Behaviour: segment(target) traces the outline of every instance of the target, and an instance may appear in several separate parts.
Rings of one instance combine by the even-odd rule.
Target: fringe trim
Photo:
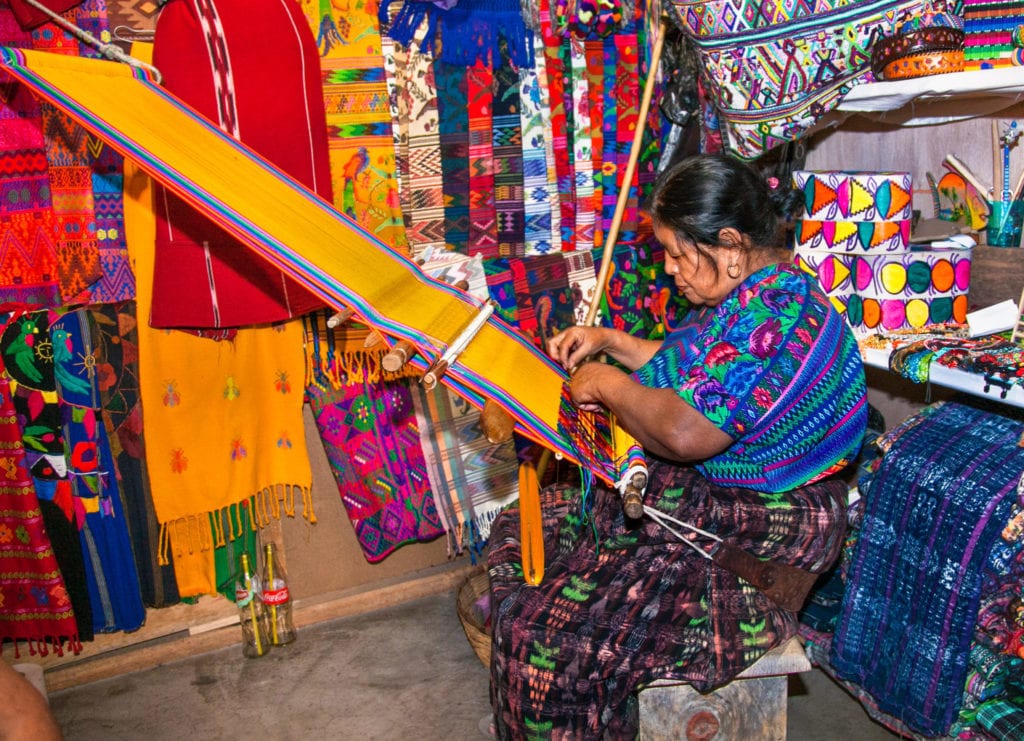
[[[34,638],[14,638],[10,637],[0,638],[0,657],[3,656],[4,645],[9,641],[13,645],[15,661],[21,658],[20,642],[24,642],[28,648],[29,656],[47,657],[51,651],[60,657],[64,656],[66,651],[70,651],[74,655],[79,655],[83,649],[83,645],[77,633],[67,637],[59,636],[46,636]]]
[[[169,522],[160,523],[157,556],[160,567],[170,565],[169,553],[173,543],[179,556],[225,546],[229,540],[234,541],[245,534],[245,527],[241,512],[242,506],[249,509],[249,526],[255,533],[270,524],[273,519],[280,520],[282,516],[295,517],[295,494],[299,491],[303,504],[302,516],[314,525],[317,521],[313,507],[311,487],[287,484],[278,484],[258,491],[247,499],[216,511],[183,517]]]
[[[422,371],[408,363],[395,373],[383,368],[383,358],[390,349],[385,343],[371,348],[352,349],[332,352],[322,352],[322,345],[307,341],[305,345],[306,351],[306,386],[312,385],[324,391],[338,390],[350,385],[375,384],[384,381],[418,377]],[[370,336],[368,330],[327,330],[337,332],[343,331],[352,332],[357,339]],[[350,338],[343,344],[352,345],[361,345],[363,340],[353,343]]]

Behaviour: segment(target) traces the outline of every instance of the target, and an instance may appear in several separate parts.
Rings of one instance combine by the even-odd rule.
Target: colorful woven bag
[[[825,114],[829,112],[854,85],[874,80],[870,67],[871,45],[879,38],[892,34],[895,22],[906,13],[916,12],[926,3],[920,0],[714,0],[707,2],[671,0],[675,23],[692,39],[697,50],[705,89],[721,120],[728,148],[743,159],[754,159],[775,146],[801,137]]]

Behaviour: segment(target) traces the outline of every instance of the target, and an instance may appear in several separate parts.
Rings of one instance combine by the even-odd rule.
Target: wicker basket
[[[485,566],[480,566],[471,573],[458,589],[456,606],[458,615],[470,644],[477,656],[486,668],[490,666],[491,636],[486,627],[487,614],[481,608],[480,600],[489,593],[489,577]]]

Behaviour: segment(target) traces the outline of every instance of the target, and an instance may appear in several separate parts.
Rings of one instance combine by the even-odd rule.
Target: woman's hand
[[[610,332],[604,328],[584,326],[571,326],[550,339],[547,348],[550,355],[556,360],[571,374],[589,357],[593,356],[607,349],[610,339]]]
[[[606,396],[616,381],[616,377],[626,377],[623,372],[609,365],[598,362],[587,362],[578,367],[570,381],[570,398],[575,405],[582,410],[590,412],[596,412],[608,407],[605,402]]]

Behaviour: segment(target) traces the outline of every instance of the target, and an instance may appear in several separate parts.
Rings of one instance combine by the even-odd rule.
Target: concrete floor
[[[488,673],[472,651],[455,612],[455,592],[447,592],[371,613],[325,622],[301,630],[297,642],[258,659],[244,659],[238,646],[50,694],[50,705],[68,741],[255,739],[297,739],[383,741],[415,739],[419,741],[483,739],[489,718]],[[888,741],[898,737],[870,719],[859,704],[819,670],[792,677],[788,710],[789,741]]]

